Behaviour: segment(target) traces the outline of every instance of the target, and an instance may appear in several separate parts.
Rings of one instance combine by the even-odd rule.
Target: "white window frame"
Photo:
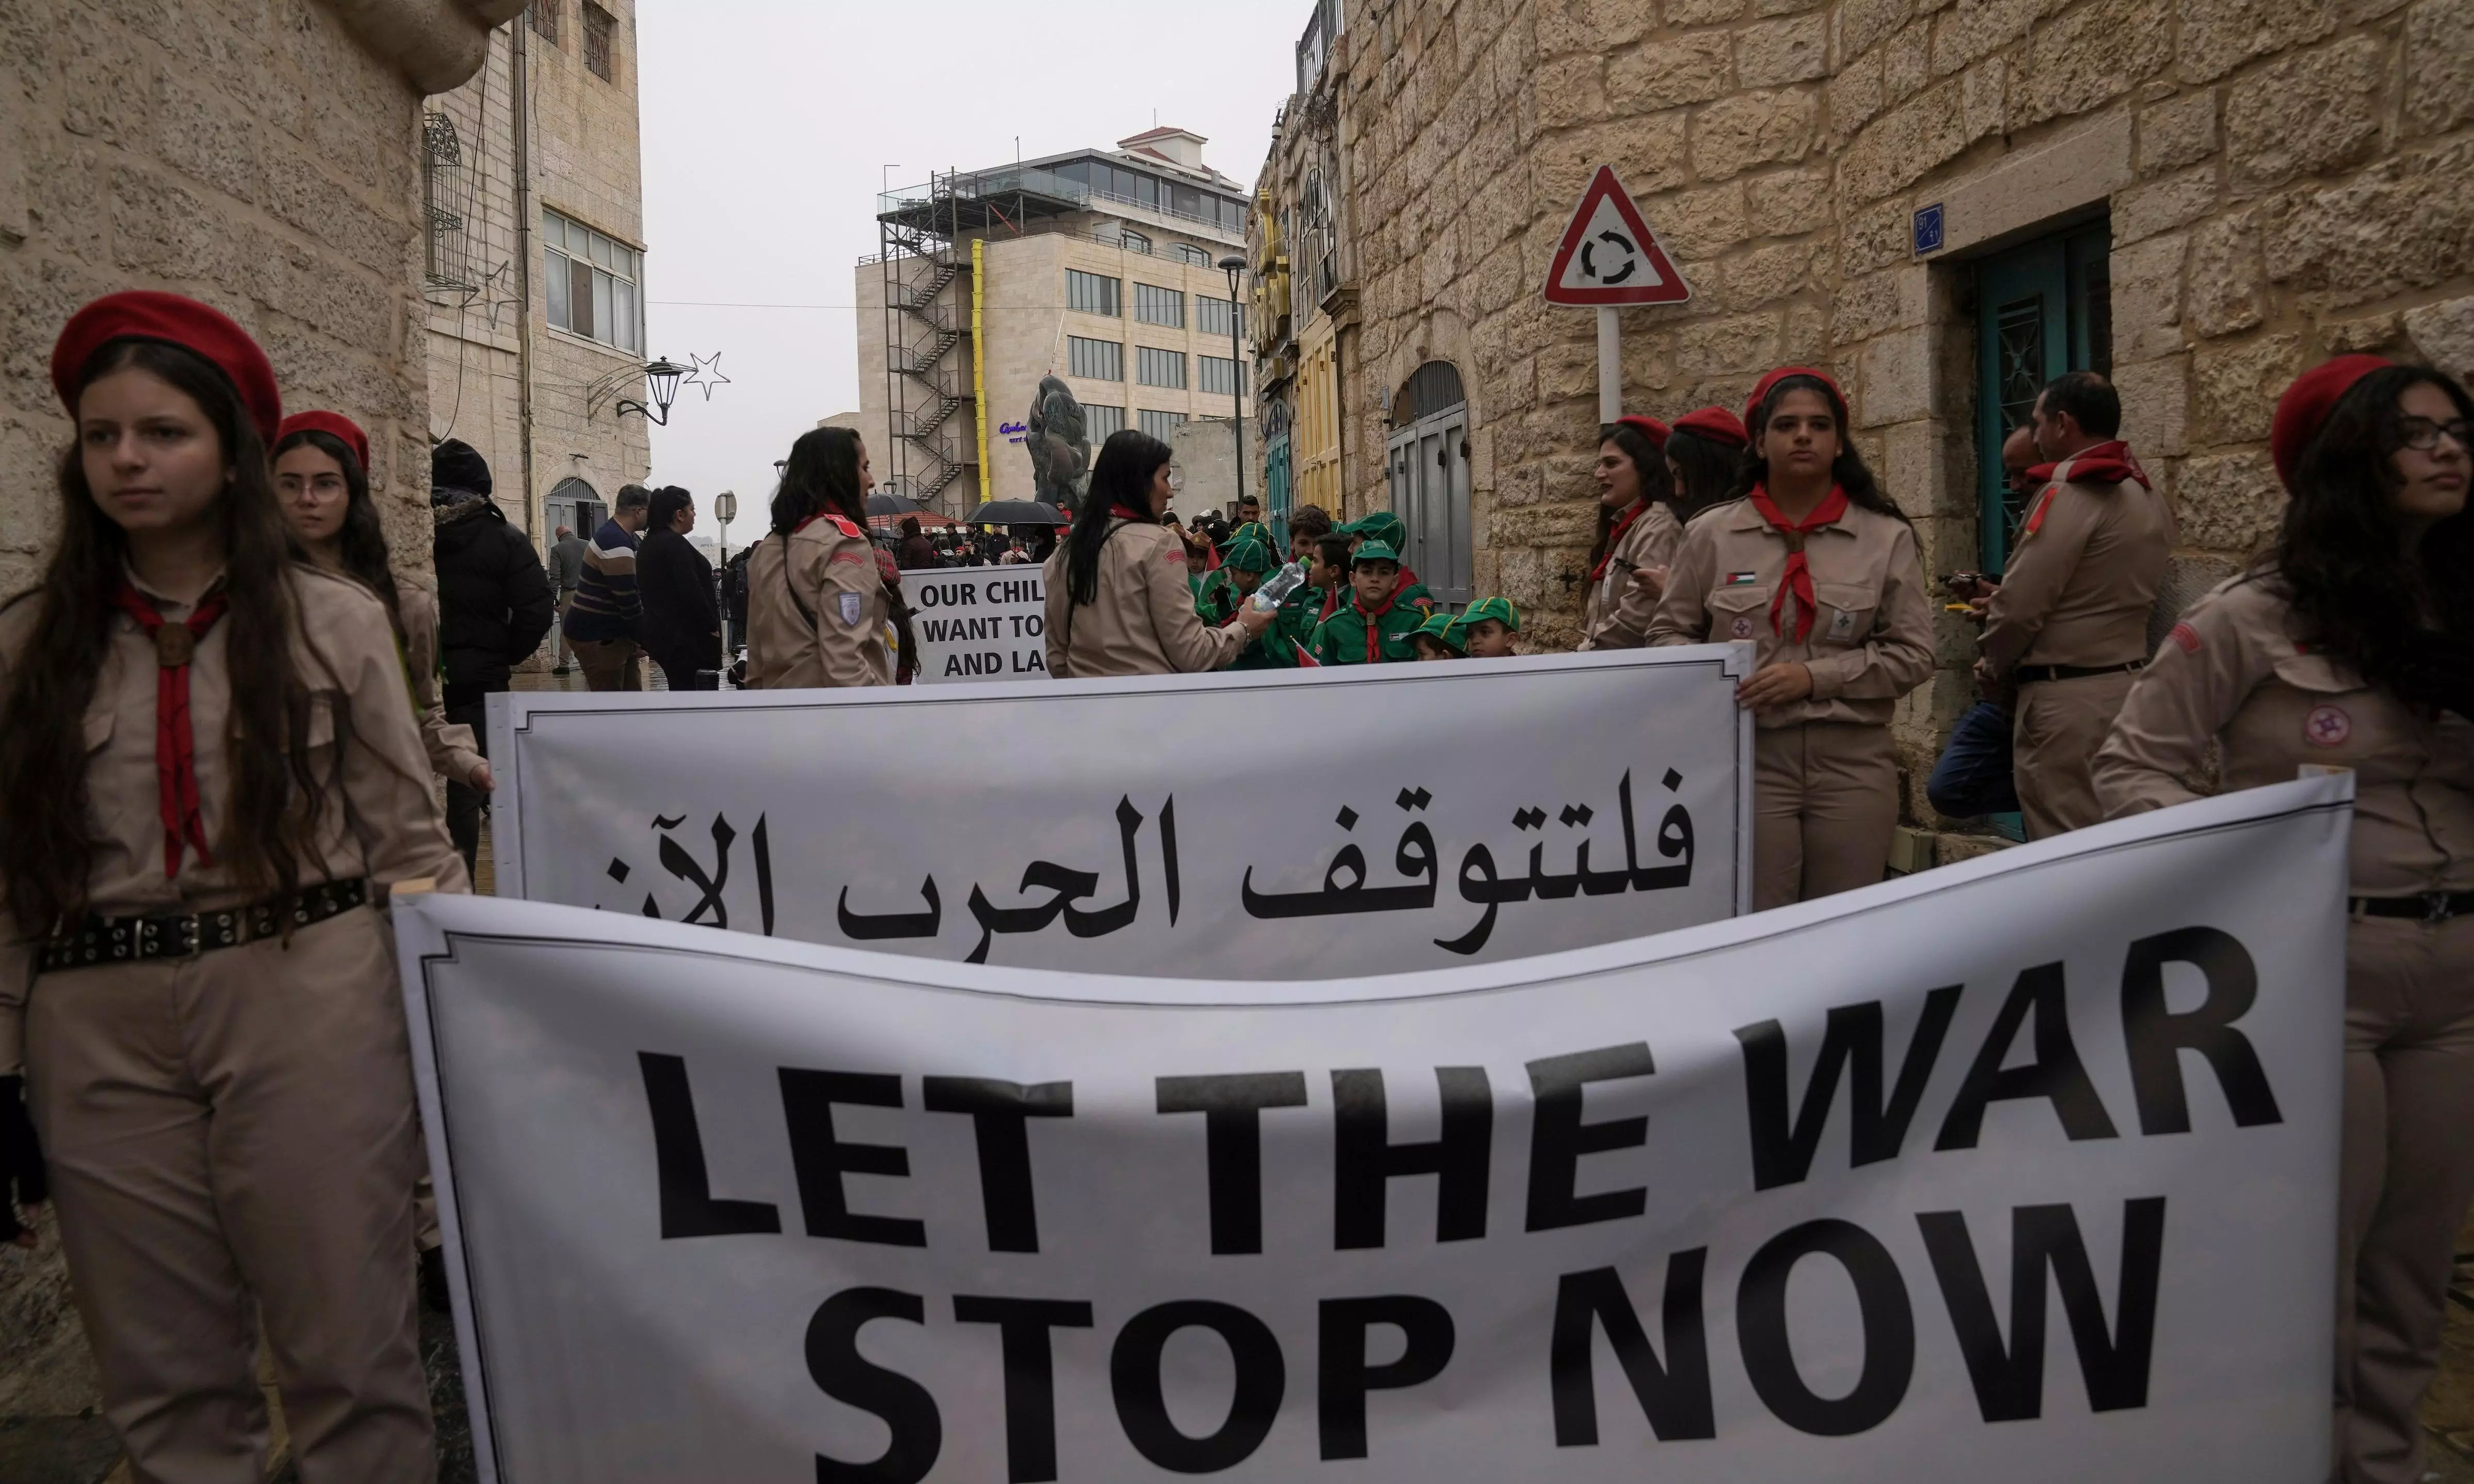
[[[550,328],[626,354],[643,356],[646,340],[643,285],[643,258],[642,252],[546,207],[543,213],[545,312]],[[590,272],[592,328],[576,329],[573,299],[574,270],[579,264]]]

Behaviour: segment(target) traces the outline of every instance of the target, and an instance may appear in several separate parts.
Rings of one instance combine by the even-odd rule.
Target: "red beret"
[[[1670,428],[1659,420],[1642,415],[1628,415],[1617,418],[1617,425],[1634,428],[1647,438],[1654,448],[1662,450],[1670,435]]]
[[[324,432],[341,440],[352,452],[365,474],[369,469],[369,442],[365,431],[352,420],[340,414],[325,411],[310,411],[289,415],[280,424],[274,443],[278,444],[299,432]]]
[[[1844,407],[1846,401],[1843,392],[1832,377],[1821,371],[1806,367],[1783,367],[1772,371],[1763,377],[1754,389],[1746,405],[1743,423],[1748,430],[1758,423],[1761,404],[1780,382],[1794,377],[1809,377],[1823,383],[1839,406]]]
[[[231,382],[262,439],[271,447],[283,418],[275,372],[263,351],[245,329],[220,311],[185,297],[156,291],[129,291],[99,299],[77,312],[62,330],[53,353],[52,377],[56,391],[74,419],[79,377],[95,353],[111,340],[134,338],[165,342],[189,350],[218,367]]]
[[[1676,431],[1691,433],[1713,443],[1738,449],[1744,448],[1749,442],[1743,422],[1724,407],[1710,406],[1693,411],[1679,419],[1674,426]]]
[[[2273,462],[2282,481],[2291,488],[2304,450],[2317,434],[2337,401],[2363,377],[2394,364],[2386,358],[2365,354],[2350,354],[2332,359],[2297,377],[2279,399],[2271,426],[2270,444]]]

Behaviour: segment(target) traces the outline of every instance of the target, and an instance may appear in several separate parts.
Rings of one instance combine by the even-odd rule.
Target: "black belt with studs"
[[[368,903],[371,891],[366,878],[325,882],[303,889],[288,903],[261,903],[220,912],[123,917],[88,916],[77,930],[49,939],[40,953],[39,971],[45,973],[162,960],[184,960],[323,922]]]

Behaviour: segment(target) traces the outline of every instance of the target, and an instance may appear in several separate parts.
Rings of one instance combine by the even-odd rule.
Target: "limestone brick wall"
[[[1535,643],[1573,638],[1592,518],[1596,376],[1593,316],[1544,305],[1540,293],[1560,231],[1594,166],[1614,163],[1695,290],[1691,304],[1624,314],[1627,407],[1668,417],[1714,401],[1734,407],[1764,368],[1799,360],[1828,367],[1849,386],[1858,446],[1923,534],[1928,572],[1977,565],[1975,255],[2080,217],[2110,219],[2113,354],[2134,445],[2175,499],[2187,573],[2226,572],[2271,531],[2281,499],[2264,451],[2272,399],[2293,373],[2334,351],[2372,348],[2474,369],[2474,10],[2456,0],[1366,0],[1342,39],[1343,115],[1363,299],[1365,386],[1397,385],[1424,358],[1456,360],[1471,400],[1477,585],[1536,612]],[[1922,822],[1921,778],[1966,693],[1963,670],[1973,629],[1953,620],[1943,636],[1943,674],[1904,708],[1900,732]],[[1947,245],[1924,259],[1910,251],[1913,212],[1944,205]],[[1379,409],[1351,384],[1352,446],[1380,448],[1386,431]],[[1382,501],[1379,471],[1352,463],[1352,504]]]
[[[292,0],[245,7],[141,4],[132,0],[11,0],[0,12],[0,298],[6,316],[5,378],[0,378],[0,591],[31,582],[56,525],[53,469],[70,429],[48,385],[48,355],[61,325],[85,301],[133,285],[179,290],[226,309],[255,334],[274,360],[288,405],[352,407],[373,434],[373,482],[394,541],[424,566],[424,364],[419,349],[417,94],[393,61],[371,56],[323,5]]]

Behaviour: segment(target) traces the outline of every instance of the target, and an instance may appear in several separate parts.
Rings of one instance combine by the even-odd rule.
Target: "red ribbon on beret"
[[[1760,407],[1773,389],[1785,379],[1797,377],[1807,377],[1817,380],[1827,387],[1833,401],[1842,409],[1846,404],[1844,394],[1835,380],[1824,372],[1809,367],[1782,367],[1767,373],[1756,385],[1746,405],[1743,424],[1748,430],[1755,430],[1760,419]]]
[[[2299,376],[2278,401],[2271,426],[2270,445],[2272,459],[2281,480],[2291,489],[2303,453],[2317,434],[2336,404],[2361,378],[2394,364],[2384,357],[2354,353],[2333,359]]]
[[[1711,442],[1737,449],[1744,448],[1749,442],[1743,422],[1729,410],[1716,406],[1709,406],[1687,413],[1674,424],[1674,431],[1689,433]]]
[[[1784,637],[1780,610],[1791,593],[1798,604],[1794,642],[1800,645],[1807,641],[1815,620],[1816,595],[1805,549],[1807,534],[1835,523],[1847,514],[1850,502],[1843,488],[1833,484],[1829,496],[1803,523],[1790,523],[1767,494],[1765,485],[1756,484],[1748,499],[1758,513],[1785,539],[1790,552],[1771,610],[1774,636]]]
[[[196,645],[228,609],[228,597],[221,590],[209,595],[182,624],[171,624],[133,585],[124,580],[113,601],[156,642],[158,666],[157,756],[159,815],[165,835],[165,879],[178,877],[185,846],[195,849],[202,866],[213,864],[203,821],[200,790],[195,769],[195,743],[190,716],[189,674]]]
[[[299,432],[310,431],[326,433],[342,441],[352,452],[365,475],[370,468],[369,441],[366,433],[357,424],[340,414],[325,411],[309,411],[290,415],[281,421],[275,443],[279,443]]]
[[[270,360],[251,335],[223,312],[183,296],[155,291],[130,291],[100,298],[73,315],[56,343],[51,365],[53,386],[72,418],[76,418],[80,377],[96,353],[110,341],[126,338],[153,340],[182,347],[213,364],[230,379],[264,444],[277,442],[282,417],[280,395]]]

